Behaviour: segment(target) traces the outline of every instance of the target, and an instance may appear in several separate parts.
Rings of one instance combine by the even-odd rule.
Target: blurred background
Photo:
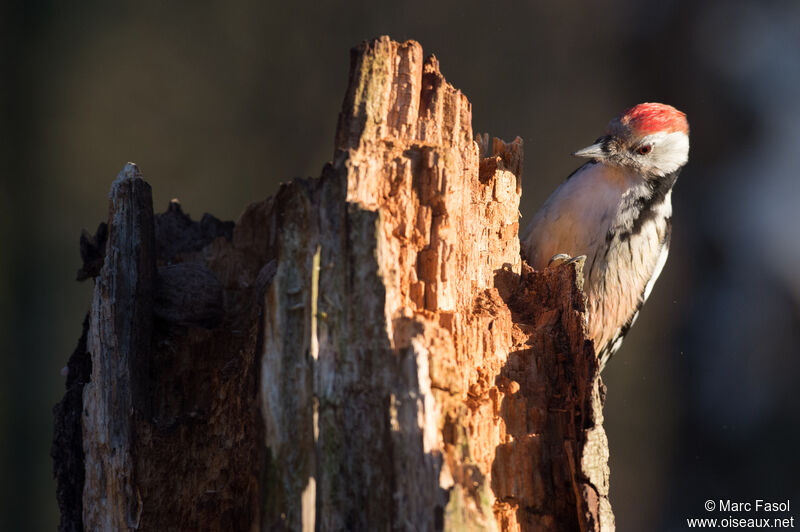
[[[51,459],[52,407],[64,392],[60,372],[77,341],[93,286],[75,282],[80,231],[106,219],[108,186],[127,160],[136,161],[153,187],[156,209],[161,212],[175,196],[196,219],[206,212],[234,220],[247,204],[273,194],[279,182],[298,176],[317,176],[333,152],[334,128],[346,85],[350,48],[362,40],[386,33],[397,40],[416,39],[440,60],[443,74],[473,102],[474,128],[510,140],[519,135],[526,142],[522,227],[557,184],[581,162],[568,155],[596,139],[612,115],[641,101],[666,101],[687,113],[692,129],[690,162],[677,183],[671,258],[636,326],[603,375],[609,389],[605,413],[611,452],[611,494],[619,531],[685,529],[685,518],[709,516],[702,508],[705,499],[789,499],[800,511],[800,397],[797,383],[800,360],[800,2],[627,0],[582,2],[351,1],[318,2],[66,3],[47,1],[1,3],[0,16],[0,346],[0,530],[53,530],[58,522]]]

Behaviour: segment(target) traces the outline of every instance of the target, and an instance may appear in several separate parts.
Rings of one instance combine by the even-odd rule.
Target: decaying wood
[[[174,202],[166,213],[153,217],[148,188],[132,164],[113,184],[108,232],[82,238],[83,277],[96,277],[85,350],[78,348],[69,365],[68,392],[56,411],[55,459],[63,530],[102,528],[268,530],[613,530],[613,517],[608,500],[608,447],[602,427],[602,388],[591,343],[585,339],[581,262],[559,263],[535,273],[521,260],[518,235],[523,143],[473,138],[470,104],[464,95],[446,82],[434,57],[425,59],[417,42],[397,43],[383,37],[353,49],[349,85],[339,119],[334,156],[319,179],[293,180],[273,197],[248,207],[234,227],[207,216],[193,223]],[[92,370],[72,375],[89,357]]]
[[[150,351],[153,322],[153,286],[155,275],[155,238],[151,191],[133,165],[127,165],[113,184],[110,195],[109,232],[105,262],[96,284],[89,324],[87,349],[92,355],[92,376],[83,389],[83,442],[85,473],[83,501],[92,500],[93,505],[83,505],[83,524],[90,530],[108,530],[138,527],[143,503],[135,476],[132,447],[134,443],[133,420],[134,409],[149,410],[150,395],[143,388],[148,381],[147,360]]]

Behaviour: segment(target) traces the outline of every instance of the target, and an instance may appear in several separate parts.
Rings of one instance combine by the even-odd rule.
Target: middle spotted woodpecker
[[[526,258],[534,269],[544,269],[552,259],[585,255],[584,288],[587,298],[588,329],[602,370],[608,360],[619,348],[625,335],[636,319],[667,259],[671,229],[671,193],[681,168],[688,162],[689,128],[685,114],[668,105],[657,103],[642,103],[627,110],[610,122],[605,133],[590,146],[572,154],[591,159],[570,175],[545,202],[530,224],[522,246]]]

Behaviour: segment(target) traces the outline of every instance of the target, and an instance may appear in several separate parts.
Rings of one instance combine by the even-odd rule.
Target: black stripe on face
[[[638,213],[629,231],[619,233],[620,241],[625,241],[632,235],[638,234],[646,221],[654,220],[656,216],[656,208],[663,203],[667,194],[673,187],[680,173],[681,169],[664,176],[658,176],[649,180],[650,195],[637,199],[635,203]]]
[[[610,155],[612,152],[617,150],[612,150],[613,137],[611,135],[602,137],[597,141],[602,141],[602,150],[606,155]]]

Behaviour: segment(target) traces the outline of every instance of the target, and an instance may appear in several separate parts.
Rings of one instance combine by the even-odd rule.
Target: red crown
[[[641,103],[623,112],[617,119],[621,125],[639,134],[650,134],[658,131],[673,132],[682,132],[688,135],[689,127],[684,113],[669,105],[658,103]]]

